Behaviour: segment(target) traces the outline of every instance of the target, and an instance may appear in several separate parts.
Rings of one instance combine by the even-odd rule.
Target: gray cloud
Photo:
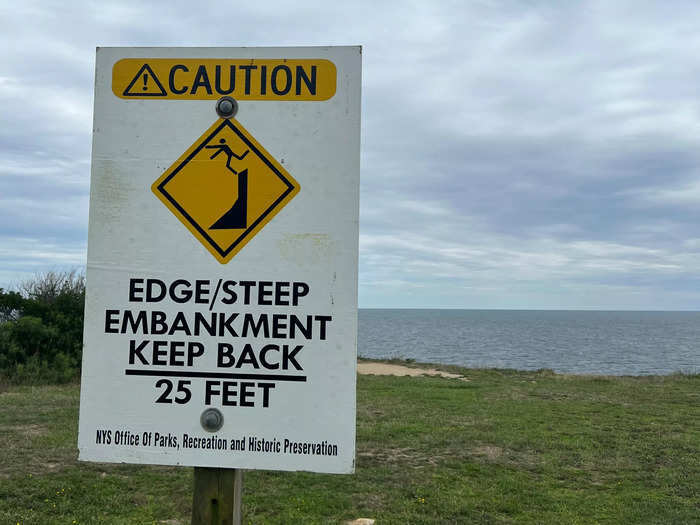
[[[360,281],[360,306],[428,306],[479,307],[697,309],[700,302],[696,276],[700,274],[698,140],[700,110],[696,90],[700,60],[695,52],[700,41],[696,26],[700,7],[692,2],[562,2],[482,1],[464,2],[355,2],[341,6],[326,2],[278,2],[253,6],[170,2],[167,8],[137,2],[27,3],[0,8],[0,41],[5,49],[0,74],[0,220],[0,287],[40,269],[83,264],[85,255],[94,57],[96,45],[301,45],[360,44],[364,45]]]

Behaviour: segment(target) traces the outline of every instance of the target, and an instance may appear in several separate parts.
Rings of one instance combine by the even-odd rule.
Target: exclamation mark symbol
[[[144,72],[143,79],[143,91],[147,91],[148,87],[147,88],[148,75],[149,74]]]

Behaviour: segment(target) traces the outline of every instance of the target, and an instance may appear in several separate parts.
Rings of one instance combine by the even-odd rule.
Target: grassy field
[[[700,523],[700,375],[631,378],[565,376],[551,373],[446,368],[464,374],[468,381],[455,379],[361,376],[358,381],[357,471],[349,476],[254,471],[245,473],[244,523],[338,523],[360,517],[372,517],[383,523],[682,524]],[[176,524],[189,522],[193,469],[78,463],[76,449],[79,385],[36,387],[5,387],[0,393],[0,524]]]

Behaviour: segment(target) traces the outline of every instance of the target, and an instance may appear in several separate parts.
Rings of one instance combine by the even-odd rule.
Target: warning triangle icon
[[[166,96],[167,94],[161,83],[149,65],[146,62],[140,69],[131,82],[123,92],[122,96],[145,97],[155,97]]]

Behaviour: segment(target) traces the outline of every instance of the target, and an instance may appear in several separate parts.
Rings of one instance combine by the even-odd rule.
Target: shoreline
[[[555,376],[565,378],[589,378],[612,379],[635,378],[643,379],[652,378],[695,377],[700,376],[700,372],[694,372],[676,371],[665,374],[619,374],[560,372],[547,368],[542,368],[529,370],[525,369],[490,367],[468,367],[457,365],[426,362],[419,362],[412,359],[390,358],[386,359],[363,357],[358,356],[357,360],[358,366],[358,374],[367,375],[388,375],[417,377],[424,375],[464,379],[469,373],[489,371],[510,375],[530,374],[537,375]],[[376,367],[374,372],[366,371],[372,369],[371,365],[385,365]]]

